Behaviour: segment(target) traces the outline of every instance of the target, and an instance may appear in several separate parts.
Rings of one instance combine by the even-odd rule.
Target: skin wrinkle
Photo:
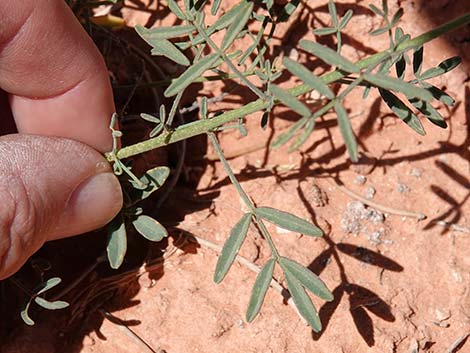
[[[21,179],[11,176],[12,181],[8,183],[9,188],[0,193],[0,199],[3,204],[7,203],[9,212],[0,222],[7,224],[2,228],[6,230],[6,234],[2,234],[2,238],[8,240],[8,247],[0,253],[0,273],[8,275],[12,268],[15,268],[15,264],[24,262],[26,258],[24,251],[26,249],[38,250],[45,240],[38,237],[35,228],[37,222],[35,210],[27,196],[27,189]]]
[[[94,50],[89,50],[91,39],[79,31],[72,31],[70,38],[57,34],[57,29],[52,28],[44,17],[44,0],[39,0],[33,6],[32,13],[19,29],[14,37],[2,50],[0,54],[0,62],[6,62],[10,64],[0,66],[0,81],[6,90],[16,95],[43,99],[60,95],[70,90],[82,81],[86,81],[103,72],[104,63],[101,56]],[[48,8],[53,12],[51,16],[62,11],[61,7],[66,5],[61,0],[53,0],[48,3]],[[57,26],[68,32],[75,27],[74,24],[64,24],[65,19],[58,17],[59,22]],[[32,76],[33,80],[24,87],[15,83],[19,81],[25,81]],[[61,50],[67,47],[66,41],[75,40],[74,46],[68,46],[67,50]],[[44,44],[56,42],[53,46],[49,45],[48,51],[43,49]],[[48,80],[47,92],[44,92],[43,82]],[[70,20],[75,20],[67,8],[67,14]],[[91,61],[100,65],[90,65]],[[48,62],[54,62],[54,65],[50,66]],[[82,61],[86,60],[87,64],[83,65]],[[39,82],[35,86],[34,81]]]
[[[30,135],[11,135],[0,137],[0,232],[0,279],[9,275],[46,241],[70,235],[70,225],[73,229],[90,230],[102,226],[93,217],[81,219],[79,224],[74,224],[76,217],[80,217],[80,211],[75,210],[71,200],[78,188],[91,177],[99,173],[111,172],[111,167],[98,152],[78,142],[71,140]],[[116,190],[109,193],[109,213],[120,210],[121,200],[120,187],[116,180]],[[66,160],[60,156],[69,156]],[[55,170],[63,171],[57,174]],[[110,214],[108,220],[115,214]]]

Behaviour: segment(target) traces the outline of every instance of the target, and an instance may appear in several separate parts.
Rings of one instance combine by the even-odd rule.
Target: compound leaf
[[[307,322],[315,332],[320,332],[322,328],[321,322],[318,313],[311,300],[304,289],[301,284],[289,271],[284,272],[288,289],[300,314],[305,318]]]
[[[217,53],[214,53],[206,56],[191,66],[179,77],[172,82],[168,88],[164,92],[165,97],[171,97],[184,90],[188,86],[197,78],[200,76],[216,62],[219,56]]]
[[[262,269],[259,273],[256,279],[255,283],[253,287],[251,296],[246,315],[246,322],[252,322],[259,312],[272,279],[274,268],[275,263],[275,259],[272,258],[264,265]]]
[[[331,292],[320,278],[307,268],[296,262],[292,260],[285,257],[280,257],[279,263],[284,272],[290,272],[303,286],[309,290],[318,297],[327,301],[332,301],[334,298]]]
[[[357,142],[354,134],[352,128],[349,118],[345,109],[339,101],[335,101],[334,107],[337,114],[339,127],[345,143],[349,155],[352,161],[355,162],[358,160],[358,153]]]
[[[246,237],[251,220],[253,214],[249,213],[245,213],[242,217],[232,229],[229,237],[226,241],[224,245],[220,256],[217,263],[214,275],[214,282],[219,283],[223,280],[231,266],[242,244]]]
[[[282,211],[269,207],[259,207],[255,209],[255,214],[259,217],[284,229],[310,236],[319,237],[323,235],[323,231],[311,223],[305,220],[287,212]]]
[[[151,241],[157,242],[168,236],[167,230],[157,221],[151,217],[144,215],[140,215],[132,222],[135,228],[142,236]]]
[[[357,65],[345,58],[332,49],[314,42],[306,40],[300,40],[300,47],[306,51],[316,56],[321,59],[326,63],[333,66],[337,66],[339,68],[348,72],[355,73],[359,73],[360,69]]]

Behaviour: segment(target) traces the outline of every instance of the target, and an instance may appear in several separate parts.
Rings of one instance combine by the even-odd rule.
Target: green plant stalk
[[[215,134],[212,132],[208,132],[207,134],[213,146],[215,151],[223,165],[224,168],[230,180],[235,187],[238,193],[246,205],[251,211],[258,226],[262,234],[267,241],[270,247],[273,256],[277,261],[280,257],[279,253],[277,250],[269,232],[266,227],[263,221],[256,216],[255,211],[255,206],[252,201],[243,189],[233,173],[232,169],[226,159]]]
[[[249,89],[257,95],[260,99],[264,98],[264,93],[260,90],[240,72],[227,56],[224,52],[221,51],[219,47],[215,44],[207,34],[204,28],[195,21],[192,24],[194,25],[199,33],[214,51],[222,57],[224,61],[232,71],[242,82],[246,84]]]
[[[243,106],[210,119],[200,120],[179,126],[170,132],[166,132],[154,138],[122,148],[117,153],[117,159],[123,159],[136,155],[195,136],[209,132],[231,121],[265,109],[269,107],[269,100],[265,99],[259,99]],[[393,53],[397,54],[422,45],[440,36],[464,25],[470,23],[470,12],[460,17],[442,25],[413,39],[408,40],[400,44]],[[377,65],[392,54],[390,50],[386,50],[361,60],[356,63],[360,69],[364,69],[372,65]],[[338,70],[320,76],[324,83],[328,84],[342,79],[348,75]],[[310,91],[312,89],[304,83],[290,89],[289,92],[295,96],[299,96]],[[106,153],[105,155],[109,162],[113,161],[111,153]]]

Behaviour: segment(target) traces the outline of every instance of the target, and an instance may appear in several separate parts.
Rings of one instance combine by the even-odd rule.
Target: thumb
[[[25,261],[47,241],[87,232],[103,226],[118,213],[122,205],[122,197],[120,185],[103,156],[87,145],[68,139],[16,134],[0,137],[0,279],[6,278],[18,270]]]

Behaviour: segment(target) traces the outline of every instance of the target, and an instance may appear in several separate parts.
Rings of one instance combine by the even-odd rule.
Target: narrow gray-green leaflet
[[[316,35],[320,36],[333,34],[337,32],[337,28],[327,27],[325,28],[317,28],[313,30],[313,33]]]
[[[304,66],[284,56],[283,60],[283,64],[287,69],[290,72],[299,78],[312,88],[316,90],[321,94],[330,99],[334,99],[334,94],[331,90],[319,77],[314,74]]]
[[[283,133],[276,138],[271,145],[271,148],[278,148],[280,147],[289,141],[295,134],[298,131],[307,123],[307,118],[303,118],[298,120],[290,127],[288,131]]]
[[[254,6],[252,2],[244,3],[239,9],[233,21],[228,28],[227,32],[222,41],[221,48],[222,51],[226,51],[233,42],[240,32],[245,26],[249,19]]]
[[[143,27],[138,25],[135,28],[138,34],[149,44],[153,47],[152,52],[151,50],[152,55],[160,55],[164,56],[173,61],[181,65],[186,66],[190,65],[190,63],[186,56],[172,43],[166,39],[160,39],[158,38],[154,39],[148,35],[148,30]]]
[[[305,143],[312,133],[315,127],[315,121],[312,117],[307,123],[304,129],[300,135],[289,148],[287,152],[292,152],[298,149]]]
[[[402,80],[392,77],[378,73],[372,74],[365,73],[363,76],[365,80],[376,86],[389,90],[393,90],[399,92],[401,92],[410,98],[418,98],[425,101],[431,101],[433,98],[432,94],[427,90]]]
[[[253,214],[249,213],[245,213],[242,217],[232,229],[229,237],[226,241],[224,245],[220,256],[217,263],[214,275],[214,283],[220,283],[226,275],[232,264],[242,244],[246,237],[251,220]]]
[[[323,235],[323,231],[311,223],[305,220],[287,212],[282,211],[269,207],[257,207],[255,210],[255,214],[259,217],[284,229],[310,236],[319,237]]]
[[[443,62],[442,62],[436,67],[426,70],[424,73],[420,74],[419,79],[422,80],[427,80],[441,75],[446,73],[450,71],[460,64],[461,62],[461,58],[457,56],[444,60]]]
[[[426,118],[434,124],[442,128],[446,128],[447,124],[443,117],[441,115],[437,110],[433,108],[431,104],[417,99],[409,99],[410,103],[424,115],[426,116]]]
[[[333,0],[329,0],[328,4],[328,8],[332,23],[337,29],[338,26],[338,19],[337,12],[335,4]]]
[[[426,133],[418,117],[397,97],[389,91],[383,89],[379,89],[380,94],[385,102],[396,115],[402,120],[411,128],[416,132],[421,135],[425,135]]]
[[[212,4],[211,10],[211,14],[214,16],[215,16],[218,10],[221,3],[221,0],[214,0]]]
[[[271,282],[273,274],[275,263],[275,259],[271,258],[263,267],[259,273],[256,279],[255,283],[253,287],[251,296],[246,315],[246,322],[252,322],[259,312],[263,303],[266,294]]]
[[[352,161],[355,162],[358,160],[358,151],[357,142],[351,126],[351,124],[346,111],[339,101],[335,100],[334,107],[337,114],[339,127],[344,140],[349,155]]]
[[[352,17],[353,13],[353,12],[350,8],[344,15],[339,24],[339,30],[341,30],[345,28],[349,22]]]
[[[181,76],[174,80],[170,86],[166,89],[164,93],[165,97],[170,97],[175,95],[179,92],[183,90],[193,82],[197,78],[200,76],[216,62],[219,57],[218,53],[214,53],[206,56],[188,68]]]
[[[340,69],[353,73],[358,73],[361,71],[357,65],[345,58],[340,55],[335,51],[327,47],[311,41],[305,40],[300,40],[300,47],[310,53],[318,57],[330,65],[338,67]]]
[[[127,249],[127,235],[124,220],[119,216],[112,221],[108,227],[108,235],[107,254],[110,265],[112,269],[118,269],[121,265],[124,259]]]
[[[289,259],[285,257],[280,257],[279,264],[284,272],[290,272],[303,286],[309,290],[314,294],[320,298],[326,301],[332,301],[334,298],[331,292],[320,278],[307,268],[298,263],[293,260]]]
[[[183,25],[168,27],[157,27],[148,29],[140,25],[136,25],[135,28],[138,33],[147,41],[149,41],[149,44],[153,45],[154,41],[161,39],[169,39],[182,36],[186,36],[195,30],[195,27],[191,25]]]
[[[309,108],[303,103],[299,101],[296,97],[293,96],[288,92],[275,85],[271,85],[271,90],[275,97],[282,102],[282,103],[290,108],[297,113],[302,116],[309,116],[310,112]]]
[[[36,323],[30,318],[28,311],[31,304],[31,301],[28,301],[23,309],[21,310],[20,315],[24,323],[25,322],[28,326],[32,326]]]
[[[61,278],[57,277],[53,277],[43,282],[38,289],[35,294],[38,295],[42,294],[45,292],[61,283]]]
[[[148,240],[157,242],[168,236],[167,230],[157,221],[151,217],[144,215],[139,215],[132,223],[137,231]]]
[[[39,297],[35,297],[34,300],[38,305],[46,309],[51,310],[57,310],[67,308],[70,304],[64,301],[55,301],[51,302],[46,300],[43,298]]]
[[[307,322],[315,332],[320,332],[322,328],[322,325],[317,311],[312,302],[310,298],[307,294],[305,290],[300,283],[289,271],[284,272],[287,285],[289,291],[300,314],[305,318]]]
[[[174,14],[181,20],[185,20],[186,17],[181,9],[177,4],[175,0],[168,0],[168,5],[173,14]]]
[[[159,166],[146,171],[145,174],[139,180],[145,185],[145,189],[139,189],[134,181],[131,182],[135,189],[134,188],[131,193],[131,198],[141,200],[145,199],[162,186],[168,177],[170,173],[170,169],[165,166]]]

